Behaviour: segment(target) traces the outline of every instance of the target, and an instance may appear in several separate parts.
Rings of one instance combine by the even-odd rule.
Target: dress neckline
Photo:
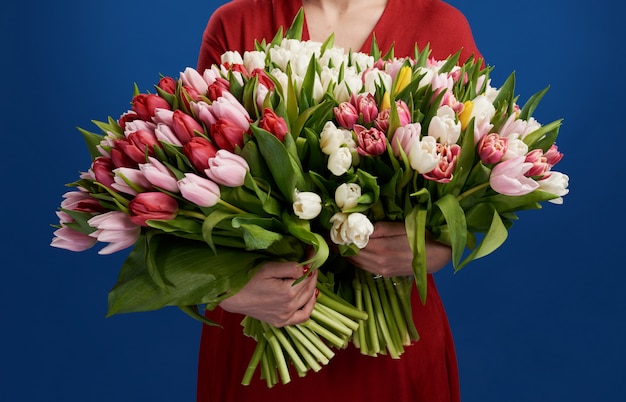
[[[380,31],[379,27],[383,24],[389,11],[392,7],[395,0],[387,0],[385,7],[378,20],[369,34],[362,45],[358,52],[368,53],[369,54],[373,37],[376,31]],[[310,35],[308,29],[307,19],[305,12],[304,16],[302,38],[303,41],[310,40]],[[298,1],[293,4],[299,4],[300,9],[304,10],[303,0]],[[352,49],[354,51],[358,51],[353,49]]]

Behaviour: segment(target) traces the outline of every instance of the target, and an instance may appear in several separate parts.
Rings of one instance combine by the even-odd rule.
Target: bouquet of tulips
[[[258,42],[254,52],[225,52],[221,63],[201,72],[188,67],[177,79],[162,76],[152,93],[142,93],[135,87],[131,110],[105,122],[96,121],[100,134],[81,129],[94,162],[62,200],[52,246],[80,252],[99,242],[108,243],[99,253],[108,254],[133,246],[109,295],[109,315],[175,306],[207,324],[216,325],[202,315],[202,308],[211,309],[243,287],[263,262],[277,258],[303,262],[318,270],[319,297],[309,322],[280,329],[246,316],[242,330],[259,342],[242,382],[246,385],[259,366],[268,386],[290,381],[291,366],[301,375],[327,364],[336,351],[352,343],[367,355],[387,354],[399,359],[405,346],[417,339],[409,299],[414,283],[423,301],[426,295],[425,231],[429,231],[436,240],[451,245],[455,270],[501,246],[519,210],[537,208],[545,201],[560,203],[567,191],[568,177],[552,169],[563,156],[554,144],[561,121],[542,125],[531,116],[546,90],[537,93],[521,108],[516,102],[513,74],[499,89],[490,86],[490,69],[474,59],[458,66],[458,53],[445,60],[431,59],[427,48],[408,58],[395,58],[392,50],[382,55],[374,42],[371,54],[348,52],[333,46],[332,37],[323,43],[299,40],[304,16],[300,12],[285,34],[281,29],[270,43]],[[351,266],[345,258],[365,247],[377,221],[404,221],[413,255],[413,277],[377,278]],[[315,251],[308,259],[307,248]]]

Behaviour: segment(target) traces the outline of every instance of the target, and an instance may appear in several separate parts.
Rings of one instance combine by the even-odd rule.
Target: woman
[[[267,263],[239,293],[221,303],[219,308],[209,314],[212,319],[218,321],[224,328],[204,326],[200,348],[197,401],[356,401],[392,400],[399,401],[450,402],[460,400],[456,358],[447,318],[431,274],[447,264],[451,255],[449,247],[428,239],[427,246],[428,291],[426,304],[422,305],[415,290],[413,294],[413,314],[421,340],[406,348],[400,360],[394,360],[386,356],[372,357],[364,356],[353,346],[339,352],[319,373],[309,372],[304,378],[293,378],[289,384],[280,384],[270,389],[256,376],[250,386],[240,386],[241,378],[256,344],[254,340],[245,337],[239,324],[245,314],[278,326],[303,322],[308,318],[315,302],[315,273],[296,286],[292,286],[292,281],[302,275],[302,268],[293,263]],[[288,28],[299,9],[304,7],[305,19],[302,39],[322,42],[333,32],[335,46],[362,52],[369,52],[374,34],[380,50],[386,51],[393,43],[395,56],[413,56],[415,44],[421,49],[429,44],[434,58],[442,60],[462,48],[461,61],[479,54],[466,19],[459,11],[447,4],[436,0],[234,0],[220,7],[211,17],[204,33],[197,68],[201,71],[220,61],[221,54],[228,50],[252,50],[255,40],[272,39],[279,27]],[[403,223],[380,223],[376,225],[368,246],[352,259],[353,264],[372,273],[390,276],[411,275],[411,254]]]

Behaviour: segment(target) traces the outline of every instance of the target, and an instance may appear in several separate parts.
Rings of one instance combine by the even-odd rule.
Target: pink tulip
[[[387,144],[386,138],[384,133],[378,129],[373,127],[368,129],[360,125],[354,125],[354,131],[356,134],[358,144],[357,151],[360,155],[378,156],[385,152]]]
[[[551,167],[555,165],[563,158],[563,154],[562,153],[558,151],[558,147],[554,144],[553,144],[544,155],[546,158],[547,162]]]
[[[507,151],[508,147],[508,139],[505,137],[501,137],[496,133],[491,133],[482,137],[478,144],[477,151],[483,163],[488,164],[494,164],[500,162]]]
[[[119,119],[118,118],[118,123],[124,132],[126,129],[126,124],[129,122],[136,120],[140,118],[138,114],[131,110],[121,115]]]
[[[139,237],[141,232],[141,228],[132,222],[128,215],[119,211],[111,211],[104,214],[98,215],[92,218],[88,222],[89,225],[98,229],[89,235],[98,241],[111,243],[98,252],[101,254],[110,254],[134,245]]]
[[[62,227],[58,229],[54,232],[54,237],[51,242],[50,246],[76,252],[80,252],[91,248],[97,241],[96,239],[88,235],[74,230],[62,224]]]
[[[154,186],[161,189],[172,192],[178,192],[178,187],[176,183],[177,180],[173,173],[162,163],[157,159],[149,156],[149,163],[139,165],[139,169],[147,181]]]
[[[167,194],[159,192],[144,192],[136,195],[134,199],[129,202],[130,215],[130,220],[135,224],[141,226],[148,226],[146,220],[172,220],[176,215],[178,208],[176,200]]]
[[[525,156],[518,156],[518,157],[496,164],[492,170],[490,178],[490,184],[493,190],[501,194],[512,196],[516,196],[528,194],[538,188],[539,184],[534,180],[525,176],[525,174],[533,165],[525,162]]]
[[[71,191],[65,193],[63,196],[64,199],[61,203],[61,209],[90,213],[102,213],[106,211],[106,208],[102,207],[99,201],[91,196],[87,191]]]
[[[341,102],[338,106],[334,108],[334,115],[336,119],[339,126],[348,129],[352,129],[354,125],[358,122],[359,116],[356,107],[352,104],[348,102]]]
[[[121,168],[117,168],[113,171],[114,175],[114,183],[110,186],[117,191],[132,195],[152,189],[152,185],[139,169],[122,167]]]
[[[352,95],[350,103],[355,106],[357,113],[360,118],[362,123],[365,124],[369,123],[375,120],[378,115],[378,108],[375,100],[373,94],[369,93],[364,94],[359,94],[358,96]]]
[[[245,159],[240,156],[226,150],[220,148],[214,157],[209,159],[209,169],[205,170],[207,177],[219,184],[229,187],[237,187],[243,185],[249,168],[248,164]]]
[[[429,172],[424,174],[424,177],[429,180],[435,181],[439,183],[448,183],[451,181],[458,157],[461,151],[461,147],[457,144],[447,145],[437,144],[437,153],[439,158],[439,162],[435,168]]]
[[[201,207],[212,207],[220,200],[220,189],[218,185],[212,181],[204,178],[192,173],[186,173],[184,178],[179,180],[177,183],[181,194],[185,199]]]
[[[526,154],[525,162],[532,164],[532,167],[524,174],[528,177],[533,177],[544,178],[548,174],[549,176],[550,165],[547,161],[547,159],[544,155],[542,149],[534,149]]]
[[[414,143],[420,139],[421,133],[421,123],[413,123],[397,128],[390,141],[393,152],[396,157],[400,157],[400,149],[402,149],[405,154],[409,155],[411,149]]]
[[[180,73],[180,78],[184,86],[190,87],[195,89],[199,94],[204,95],[206,94],[208,89],[208,85],[201,74],[196,70],[189,67],[184,70],[185,71]]]

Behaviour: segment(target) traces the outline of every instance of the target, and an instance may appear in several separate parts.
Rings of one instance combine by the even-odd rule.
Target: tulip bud
[[[354,244],[361,249],[367,245],[370,235],[373,233],[374,229],[373,225],[366,216],[360,213],[352,213],[348,214],[342,213],[337,213],[330,218],[332,226],[330,232],[331,240],[336,244],[345,245]]]
[[[359,119],[359,115],[355,106],[348,102],[342,102],[338,106],[334,108],[334,115],[337,121],[340,126],[347,129],[351,129],[357,123]]]
[[[207,177],[219,184],[229,187],[238,187],[243,185],[245,180],[246,175],[249,170],[249,166],[245,159],[240,156],[226,150],[220,149],[213,158],[209,158],[209,168],[205,170]]]
[[[285,137],[289,130],[286,121],[281,117],[276,114],[273,109],[268,108],[263,109],[263,115],[259,123],[259,127],[271,133],[278,138],[279,141],[283,142]]]
[[[344,212],[358,205],[358,200],[361,196],[361,188],[358,184],[354,183],[342,183],[335,191],[335,201],[338,207]]]
[[[357,151],[360,155],[369,156],[379,156],[385,152],[387,143],[385,134],[378,129],[373,127],[368,129],[360,125],[355,125],[354,130],[356,134],[358,144]]]
[[[220,199],[220,189],[218,185],[210,180],[204,178],[192,173],[186,173],[184,178],[179,180],[177,183],[181,194],[185,199],[201,207],[213,207]]]
[[[141,226],[149,226],[145,221],[152,220],[170,220],[174,219],[177,213],[178,207],[177,201],[167,194],[159,192],[144,192],[138,194],[129,202],[130,220],[135,224]]]
[[[300,192],[296,189],[294,192],[294,197],[293,208],[294,212],[300,219],[309,220],[314,218],[318,216],[322,209],[322,202],[321,197],[317,194],[313,192]]]
[[[163,98],[157,95],[153,94],[139,94],[134,96],[131,102],[132,110],[143,120],[150,121],[155,112],[155,108],[171,109],[171,107],[167,101]]]
[[[525,173],[532,167],[532,163],[526,163],[523,155],[518,157],[496,164],[492,170],[489,182],[493,190],[501,194],[512,196],[516,196],[528,194],[538,188],[539,184],[534,180],[525,176]]]
[[[141,232],[141,228],[132,222],[130,217],[125,213],[118,211],[111,211],[104,214],[98,215],[88,220],[88,224],[97,229],[89,235],[101,242],[108,242],[109,244],[97,253],[102,255],[110,254],[129,247],[135,244],[139,237]]]
[[[202,172],[209,167],[209,159],[214,157],[218,149],[208,140],[202,137],[192,137],[188,143],[183,146],[183,152],[190,161],[193,166],[198,172]]]

